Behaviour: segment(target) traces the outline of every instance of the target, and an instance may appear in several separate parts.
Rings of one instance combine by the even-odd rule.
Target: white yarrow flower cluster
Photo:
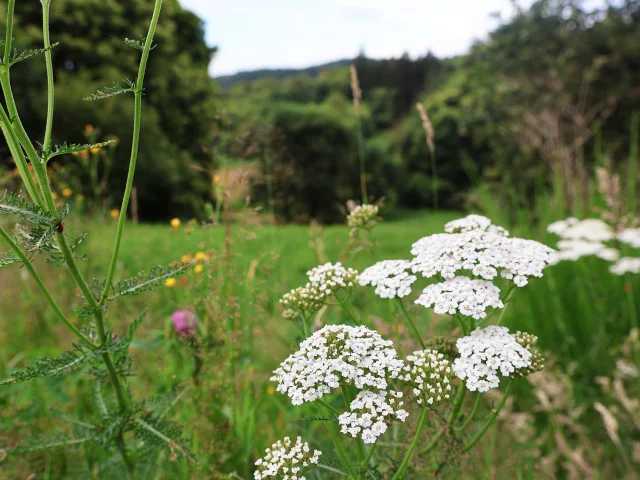
[[[433,307],[435,313],[440,314],[448,313],[452,315],[457,313],[477,319],[486,318],[486,308],[503,308],[504,305],[500,298],[500,289],[489,281],[467,278],[469,277],[460,276],[440,283],[427,286],[415,303],[428,308]]]
[[[358,278],[359,283],[363,286],[370,285],[376,287],[375,293],[382,298],[402,298],[411,293],[411,286],[417,280],[416,276],[411,274],[409,270],[411,266],[410,262],[406,260],[384,260],[373,265],[362,272]]]
[[[547,227],[547,231],[557,235],[564,239],[570,239],[574,240],[579,239],[594,242],[603,242],[611,240],[615,237],[613,230],[607,223],[599,219],[589,219],[579,220],[573,217],[564,220],[555,222],[551,224]]]
[[[289,356],[274,372],[271,381],[277,382],[277,391],[290,396],[293,405],[299,405],[306,402],[312,402],[340,387],[341,383],[354,384],[358,389],[368,388],[380,390],[386,390],[390,379],[397,378],[403,366],[403,362],[397,358],[397,353],[391,341],[385,340],[376,332],[363,326],[353,327],[345,325],[327,325],[302,342],[298,351]]]
[[[450,363],[443,354],[435,350],[429,349],[414,352],[413,355],[407,356],[404,368],[400,378],[412,386],[414,395],[418,404],[422,405],[423,402],[430,406],[435,406],[450,399],[452,370]]]
[[[640,228],[627,228],[617,235],[617,239],[621,242],[629,245],[634,248],[640,248]]]
[[[532,353],[518,342],[515,336],[509,333],[508,328],[493,325],[485,328],[476,328],[469,336],[458,339],[456,345],[461,356],[454,361],[453,370],[457,377],[465,381],[467,388],[471,391],[485,392],[499,386],[499,373],[507,378],[517,370],[531,366]]]
[[[551,258],[551,262],[555,264],[561,261],[575,261],[582,257],[594,255],[607,261],[616,261],[619,257],[619,250],[607,247],[604,243],[576,239],[572,240],[562,240],[557,243],[558,250],[552,253]]]
[[[636,257],[621,257],[620,260],[609,268],[610,272],[616,275],[623,275],[627,273],[634,273],[632,274],[640,273],[640,258]]]
[[[350,404],[350,411],[341,414],[338,419],[342,432],[355,438],[361,438],[365,444],[375,443],[378,437],[384,433],[392,421],[403,421],[408,417],[408,412],[402,408],[403,404],[401,400],[403,393],[394,391],[382,391],[378,393],[368,390],[364,390],[359,392],[355,399]]]
[[[335,264],[328,263],[314,268],[307,272],[310,283],[316,286],[320,291],[332,293],[343,288],[351,288],[355,286],[359,272],[352,268],[346,268],[339,262]]]
[[[504,236],[509,236],[509,231],[498,225],[493,225],[491,220],[484,216],[472,214],[463,218],[451,221],[445,224],[444,231],[447,233],[463,233],[475,230],[487,231],[493,233]]]
[[[307,272],[309,281],[306,285],[294,289],[284,295],[279,303],[284,307],[283,317],[290,319],[295,319],[301,314],[305,316],[321,308],[327,298],[341,289],[346,289],[353,288],[356,284],[358,275],[357,271],[351,268],[346,268],[339,262],[335,264],[328,263],[314,268]]]
[[[304,480],[307,478],[303,474],[307,472],[317,464],[322,452],[318,450],[311,451],[308,443],[303,441],[299,436],[294,444],[289,437],[285,437],[282,441],[278,441],[269,448],[266,449],[266,455],[255,462],[257,468],[254,474],[254,480],[261,480],[271,477],[277,477],[286,480]]]
[[[375,225],[375,221],[379,211],[379,207],[375,205],[366,204],[357,206],[350,212],[347,218],[348,226],[354,228],[371,228]]]
[[[528,276],[542,277],[542,269],[550,263],[553,249],[535,241],[501,236],[494,233],[475,230],[467,232],[452,234],[437,234],[425,237],[413,244],[411,252],[415,258],[411,261],[413,273],[421,273],[426,279],[438,274],[447,279],[453,279],[459,270],[469,270],[474,275],[491,281],[499,274],[504,278],[512,280],[517,286],[522,287],[528,283]]]

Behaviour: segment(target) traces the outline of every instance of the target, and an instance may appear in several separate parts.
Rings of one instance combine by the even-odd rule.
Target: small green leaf
[[[9,266],[14,264],[17,263],[22,263],[22,261],[12,252],[6,252],[0,254],[0,269],[9,267]]]
[[[93,94],[85,98],[85,100],[98,100],[110,98],[114,97],[114,96],[130,92],[133,92],[135,88],[135,84],[128,79],[124,79],[121,83],[114,82],[113,86],[102,89],[97,91]]]
[[[32,224],[38,225],[53,226],[57,223],[54,217],[39,206],[12,192],[6,191],[0,198],[0,213],[11,214],[22,218]]]
[[[56,47],[60,43],[55,43],[50,46],[51,47],[35,49],[27,50],[20,52],[19,53],[16,49],[11,56],[9,63],[10,66],[14,65],[19,62],[28,59],[46,52]]]
[[[67,144],[66,142],[60,145],[56,145],[52,150],[52,151],[46,154],[44,160],[46,162],[55,157],[66,154],[71,154],[96,148],[102,148],[112,144],[116,143],[116,140],[108,140],[108,141],[92,144]]]

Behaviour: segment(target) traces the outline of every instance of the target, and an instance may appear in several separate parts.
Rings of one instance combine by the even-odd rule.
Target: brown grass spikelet
[[[435,150],[434,137],[434,131],[433,126],[427,113],[424,107],[421,103],[417,103],[416,107],[419,113],[422,123],[423,128],[426,134],[426,140],[428,147],[432,154],[433,154]]]
[[[616,419],[611,413],[604,405],[599,402],[594,403],[594,408],[599,412],[602,417],[607,433],[613,442],[618,446],[622,445],[621,444],[620,438],[618,433],[619,429],[619,425]]]
[[[362,96],[362,92],[360,88],[357,70],[355,65],[351,64],[350,67],[351,83],[351,87],[353,100],[354,110],[356,117],[359,117],[359,109],[360,103]]]

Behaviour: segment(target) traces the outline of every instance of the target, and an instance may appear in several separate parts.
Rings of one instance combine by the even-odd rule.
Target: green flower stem
[[[419,441],[422,432],[426,423],[429,411],[428,408],[424,408],[418,424],[418,427],[410,445],[398,469],[392,478],[392,480],[398,480],[402,476],[408,465],[414,451]]]
[[[11,154],[14,159],[20,175],[24,182],[28,194],[32,201],[39,206],[43,206],[44,202],[30,171],[19,141],[12,129],[10,119],[1,104],[0,107],[0,127],[7,143]]]
[[[348,302],[347,304],[348,299],[344,301],[340,299],[337,295],[334,295],[340,305],[344,310],[353,320],[358,327],[362,324],[358,318],[351,308],[349,307]]]
[[[14,12],[15,0],[8,0],[7,24],[5,42],[4,57],[3,64],[8,67],[10,61],[12,45],[13,33],[13,20]]]
[[[361,462],[360,468],[361,470],[361,475],[364,475],[366,472],[370,461],[373,456],[376,447],[376,443],[374,443],[370,448],[365,459]]]
[[[503,319],[510,301],[512,296],[513,291],[515,287],[515,285],[511,285],[511,286],[507,292],[503,301],[504,306],[500,314],[496,323],[496,325],[501,325],[501,323]]]
[[[627,273],[625,277],[625,288],[628,304],[629,313],[631,324],[633,328],[638,329],[638,321],[633,291],[632,285],[632,279],[631,274]]]
[[[460,453],[464,453],[470,450],[482,437],[495,420],[497,416],[505,404],[508,396],[511,390],[513,383],[513,379],[510,379],[508,383],[504,394],[500,402],[494,410],[491,415],[487,421],[476,433],[467,445],[462,449]]]
[[[134,109],[133,136],[129,166],[127,178],[117,226],[116,235],[111,260],[108,271],[105,286],[98,304],[102,305],[106,302],[108,291],[111,286],[115,272],[129,202],[133,185],[134,175],[137,161],[141,124],[141,116],[143,85],[147,63],[159,17],[162,4],[162,0],[156,0],[152,18],[143,49],[141,58],[134,92],[135,98]]]
[[[325,422],[338,456],[342,465],[347,471],[350,477],[355,480],[357,477],[353,469],[349,463],[345,453],[343,449],[337,432],[335,426],[332,421],[327,421],[329,422]],[[334,413],[339,414],[336,409],[330,406],[325,402],[319,399],[318,402],[319,403],[327,408]]]
[[[459,388],[455,399],[454,404],[449,416],[448,421],[449,426],[453,425],[454,422],[462,406],[467,389],[465,384],[463,382]]]
[[[471,412],[468,417],[463,424],[458,427],[453,427],[456,429],[454,430],[462,431],[466,430],[466,429],[471,422],[475,416],[478,410],[480,403],[482,395],[482,394],[478,392],[474,406]]]
[[[317,399],[316,401],[323,406],[329,410],[336,415],[340,415],[340,412],[325,401],[321,399]]]
[[[43,144],[43,148],[44,152],[51,152],[51,140],[53,120],[54,104],[54,81],[50,39],[49,28],[49,11],[51,0],[41,0],[42,5],[43,27],[43,39],[45,51],[45,57],[47,76],[47,113],[44,139]]]
[[[0,227],[0,235],[14,252],[22,262],[25,267],[29,272],[37,285],[56,314],[60,319],[81,341],[93,349],[96,347],[94,343],[71,323],[59,308],[28,258],[24,254],[19,247],[7,233],[5,230]]]
[[[322,464],[317,464],[317,468],[318,468],[329,471],[342,476],[348,476],[347,474],[338,469]]]
[[[426,347],[416,326],[412,318],[403,302],[401,298],[397,298],[398,304],[399,304],[413,331],[422,348],[425,349]]]

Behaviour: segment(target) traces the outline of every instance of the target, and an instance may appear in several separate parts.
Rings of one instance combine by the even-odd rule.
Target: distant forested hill
[[[326,222],[341,219],[340,204],[360,198],[359,157],[365,159],[369,200],[385,197],[387,205],[405,208],[433,207],[436,197],[440,207],[456,207],[473,198],[465,195],[471,185],[483,182],[508,186],[510,194],[525,203],[531,201],[531,193],[552,184],[563,185],[569,206],[579,206],[596,164],[605,160],[614,167],[628,164],[631,131],[640,108],[640,1],[624,0],[597,10],[586,10],[578,0],[539,0],[502,23],[485,41],[475,44],[467,55],[443,60],[430,54],[417,58],[370,59],[363,56],[305,69],[246,72],[217,80],[224,89],[220,102],[220,132],[216,146],[218,164],[230,159],[260,163],[265,174],[256,184],[252,198],[265,201],[270,190],[276,211],[288,220],[307,220],[312,217]],[[435,162],[431,159],[423,126],[415,105],[419,102],[425,106],[435,132]],[[356,66],[362,95],[355,113],[349,65]],[[267,188],[263,179],[271,179],[273,190]]]

